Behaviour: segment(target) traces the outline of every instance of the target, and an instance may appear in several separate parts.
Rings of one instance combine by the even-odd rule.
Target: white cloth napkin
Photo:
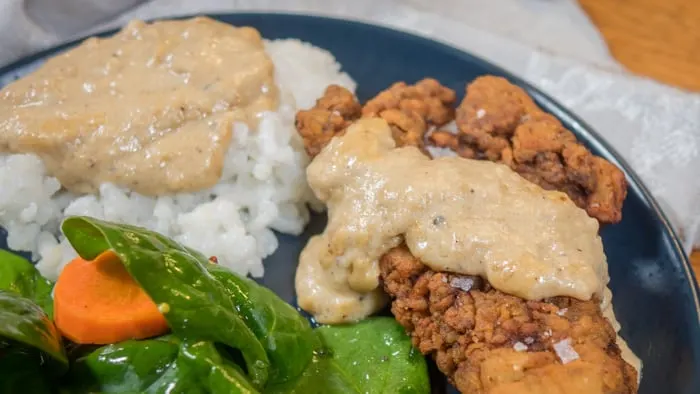
[[[700,246],[700,176],[695,174],[700,168],[700,95],[684,92],[625,72],[611,57],[597,31],[573,0],[550,1],[540,0],[435,0],[431,2],[420,0],[302,0],[286,1],[264,0],[125,0],[116,1],[83,0],[0,0],[0,64],[4,64],[21,56],[64,40],[106,27],[115,27],[133,18],[149,18],[220,11],[282,11],[328,15],[377,23],[427,36],[448,43],[486,58],[521,76],[554,97],[594,127],[626,160],[641,177],[659,202],[682,237],[687,251]]]

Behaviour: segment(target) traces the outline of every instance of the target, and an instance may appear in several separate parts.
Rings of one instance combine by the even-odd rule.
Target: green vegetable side
[[[51,319],[52,309],[51,293],[52,284],[41,276],[33,265],[21,257],[0,249],[0,392],[5,393],[23,392],[28,393],[40,393],[49,392],[51,379],[66,371],[69,365],[62,339]]]
[[[305,318],[298,313],[292,306],[285,302],[270,290],[257,284],[251,280],[237,275],[226,269],[215,264],[207,263],[208,270],[222,285],[245,322],[252,330],[265,349],[273,366],[269,384],[283,383],[294,379],[300,376],[311,361],[314,349],[318,343],[316,335]]]
[[[169,335],[150,340],[130,341],[106,346],[74,361],[71,371],[63,380],[64,391],[75,393],[100,392],[109,393],[140,392],[159,393],[163,392],[184,393],[229,393],[233,394],[256,393],[256,389],[250,384],[238,366],[221,355],[212,342],[189,340],[182,340],[174,336]]]
[[[430,389],[424,357],[414,348],[401,327],[390,317],[375,317],[353,325],[339,326],[323,326],[315,330],[323,344],[321,350],[316,353],[313,362],[300,378],[279,387],[272,387],[266,392],[273,393],[315,394],[330,393],[429,393]]]
[[[47,313],[50,318],[53,314],[53,304],[51,295],[53,284],[42,276],[34,266],[26,260],[19,256],[4,250],[0,250],[0,290],[13,292],[34,301],[37,304]]]
[[[256,387],[261,388],[267,383],[270,365],[265,349],[236,312],[232,299],[225,292],[223,286],[210,275],[203,264],[208,260],[202,255],[158,234],[135,227],[110,223],[87,218],[74,217],[65,220],[62,226],[63,232],[78,254],[85,259],[91,260],[110,248],[117,254],[129,273],[140,285],[157,305],[168,305],[165,317],[171,330],[177,336],[221,343],[241,351],[250,379]]]
[[[132,226],[120,225],[86,217],[75,217],[64,220],[62,231],[81,257],[91,260],[106,250],[114,251],[134,279],[158,305],[167,305],[165,317],[171,330],[170,334],[146,340],[122,342],[80,352],[67,352],[52,322],[51,283],[42,278],[33,266],[22,258],[6,252],[0,253],[0,392],[26,387],[23,392],[47,393],[51,392],[70,393],[101,392],[106,393],[142,392],[203,393],[429,393],[430,388],[425,360],[414,348],[400,325],[390,318],[372,318],[354,325],[321,327],[314,330],[305,318],[270,290],[209,261],[205,256],[156,233]],[[23,321],[4,315],[5,311],[26,317]]]
[[[0,393],[28,393],[32,394],[49,393],[55,392],[53,387],[55,376],[46,371],[41,354],[34,349],[20,346],[4,347],[0,343]]]

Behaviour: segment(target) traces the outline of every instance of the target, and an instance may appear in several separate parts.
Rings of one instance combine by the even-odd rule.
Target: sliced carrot
[[[65,266],[56,283],[54,291],[54,319],[57,327],[63,336],[78,344],[109,344],[131,339],[142,339],[157,336],[168,332],[168,327],[165,318],[156,305],[126,270],[115,253],[107,250],[92,261],[76,258]]]

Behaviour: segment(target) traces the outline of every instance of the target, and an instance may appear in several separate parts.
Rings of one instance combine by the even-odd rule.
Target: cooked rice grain
[[[281,91],[281,104],[278,111],[262,113],[257,131],[244,124],[235,124],[232,143],[227,155],[221,181],[211,189],[194,193],[154,198],[140,195],[109,184],[102,184],[98,195],[74,196],[62,191],[57,180],[47,175],[41,161],[33,155],[0,155],[0,226],[7,228],[9,248],[32,252],[41,274],[55,280],[63,266],[76,254],[66,242],[57,239],[59,222],[66,216],[83,215],[141,226],[160,232],[204,253],[217,256],[220,263],[239,273],[258,277],[263,275],[262,259],[274,252],[279,244],[273,230],[293,234],[301,233],[310,216],[306,205],[315,201],[305,181],[305,169],[308,159],[294,127],[294,115],[298,108],[310,108],[328,84],[340,84],[354,91],[356,85],[347,74],[340,72],[340,66],[329,52],[297,40],[266,41],[266,47],[276,67],[276,79]]]

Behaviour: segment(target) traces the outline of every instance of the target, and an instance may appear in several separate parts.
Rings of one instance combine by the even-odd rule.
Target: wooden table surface
[[[630,71],[688,91],[700,92],[700,0],[579,0],[579,2],[604,37],[613,56]],[[700,278],[700,250],[696,250],[690,257],[697,277]]]

